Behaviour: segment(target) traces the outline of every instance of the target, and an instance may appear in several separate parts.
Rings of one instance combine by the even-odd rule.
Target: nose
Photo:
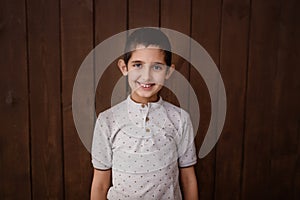
[[[150,81],[151,77],[151,71],[149,66],[146,66],[148,67],[144,67],[142,70],[141,75],[143,81]]]

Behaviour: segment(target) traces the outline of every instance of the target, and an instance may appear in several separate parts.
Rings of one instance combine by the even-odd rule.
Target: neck
[[[157,102],[159,99],[157,94],[150,97],[141,97],[134,94],[131,94],[131,98],[134,102],[138,103],[147,104],[151,102]]]

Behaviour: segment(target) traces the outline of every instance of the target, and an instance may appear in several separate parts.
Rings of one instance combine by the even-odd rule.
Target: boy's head
[[[157,94],[160,90],[164,84],[165,79],[168,79],[174,70],[175,66],[171,62],[172,56],[170,43],[167,37],[163,32],[158,29],[150,28],[142,28],[133,32],[128,38],[126,43],[124,59],[119,59],[118,65],[123,75],[128,76],[128,81],[131,88],[131,98],[137,102],[141,103],[145,103],[157,100],[158,96]]]
[[[138,48],[142,47],[146,47],[152,46],[157,47],[157,48],[162,50],[165,58],[165,62],[167,66],[171,66],[172,59],[171,46],[168,38],[163,32],[158,29],[152,28],[140,28],[135,31],[128,37],[125,48],[125,53],[124,58],[123,58],[126,64],[128,64],[128,62],[132,55],[132,52]]]

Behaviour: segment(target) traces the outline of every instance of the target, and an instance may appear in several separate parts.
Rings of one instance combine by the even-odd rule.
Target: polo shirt
[[[139,199],[182,199],[179,183],[179,167],[187,167],[196,164],[197,160],[194,142],[194,134],[192,124],[188,113],[182,109],[165,101],[160,97],[158,101],[145,104],[136,103],[129,96],[126,100],[99,114],[95,126],[92,147],[92,163],[95,169],[104,170],[112,169],[112,185],[108,192],[107,199],[128,199],[132,200]]]

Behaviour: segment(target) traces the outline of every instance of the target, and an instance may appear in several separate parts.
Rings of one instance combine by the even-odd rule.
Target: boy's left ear
[[[166,73],[165,79],[169,79],[174,71],[175,70],[175,66],[173,63],[169,68]]]

